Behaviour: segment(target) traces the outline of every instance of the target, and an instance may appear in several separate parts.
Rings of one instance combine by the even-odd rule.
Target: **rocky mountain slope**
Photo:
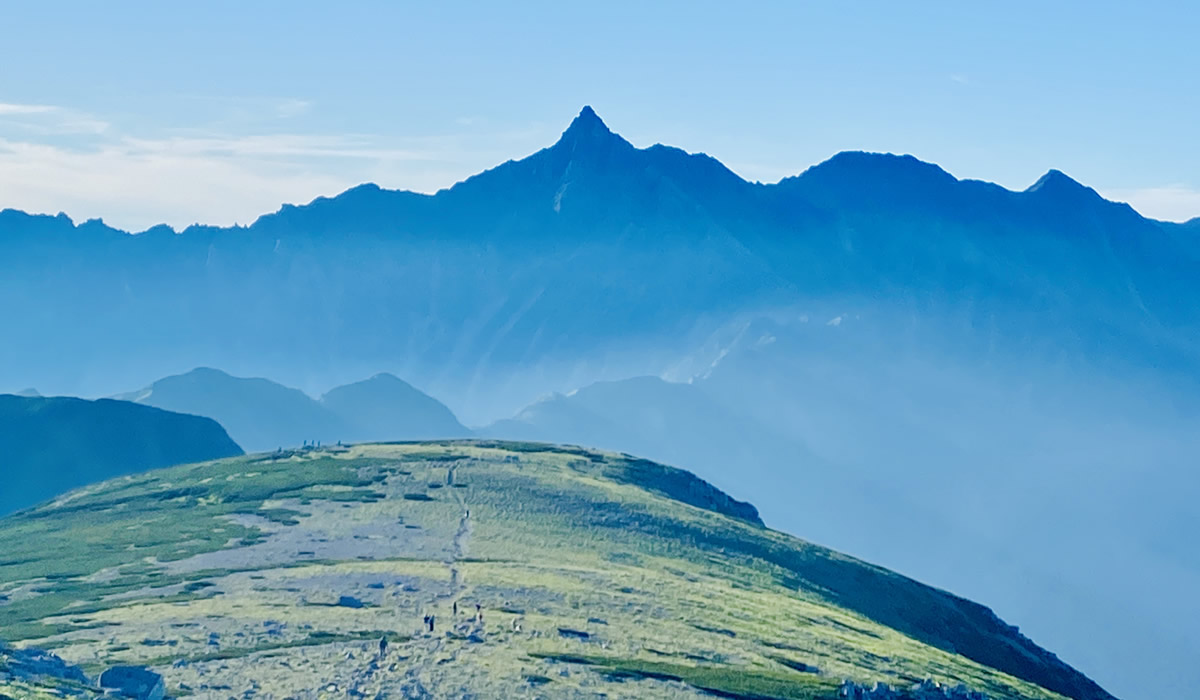
[[[171,692],[196,698],[355,697],[633,697],[834,698],[849,678],[855,693],[872,684],[957,686],[995,698],[1109,700],[1110,695],[979,605],[762,526],[754,507],[731,498],[688,473],[623,455],[528,443],[446,442],[291,451],[171,468],[92,485],[43,506],[0,520],[0,630],[20,646],[53,648],[58,656],[93,676],[112,665],[134,665],[162,673]]]

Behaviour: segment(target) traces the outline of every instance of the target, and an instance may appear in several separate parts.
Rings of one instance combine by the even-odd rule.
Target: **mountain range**
[[[471,434],[444,405],[393,375],[381,373],[362,381],[332,389],[316,400],[303,392],[263,378],[238,378],[212,368],[198,368],[186,373],[157,380],[143,390],[120,395],[116,398],[179,412],[205,416],[217,420],[243,447],[257,452],[296,447],[306,443],[356,442],[462,437]]]
[[[708,156],[663,146],[635,149],[585,107],[556,144],[519,161],[510,161],[431,196],[364,186],[261,217],[250,226],[222,229],[197,225],[178,233],[162,225],[132,236],[93,220],[77,225],[67,218],[0,212],[1,293],[23,302],[12,328],[29,341],[4,347],[2,382],[33,381],[58,393],[102,394],[194,366],[216,366],[240,374],[268,375],[304,388],[385,367],[423,381],[474,423],[506,416],[543,393],[660,369],[739,316],[802,304],[834,310],[847,303],[910,316],[952,316],[970,350],[1002,347],[1045,357],[1068,351],[1091,362],[1130,361],[1176,370],[1176,377],[1195,377],[1200,321],[1192,303],[1197,245],[1184,228],[1152,221],[1053,170],[1023,193],[961,179],[909,156],[847,152],[771,186],[747,182]],[[988,323],[1005,331],[979,338]]]
[[[198,367],[219,367],[237,376],[268,377],[311,394],[383,370],[411,379],[484,434],[598,443],[684,464],[738,498],[755,500],[768,523],[995,605],[1000,613],[1120,694],[1185,692],[1200,680],[1189,664],[1200,646],[1186,620],[1200,618],[1200,563],[1189,534],[1196,531],[1200,438],[1200,225],[1155,222],[1054,170],[1022,192],[960,178],[910,156],[847,152],[775,184],[748,183],[713,158],[665,146],[634,147],[585,108],[554,145],[429,195],[364,186],[268,214],[246,227],[156,227],[132,236],[98,222],[0,211],[0,298],[13,301],[5,328],[22,342],[0,344],[0,386],[105,396]],[[284,440],[273,433],[256,446],[275,450]]]

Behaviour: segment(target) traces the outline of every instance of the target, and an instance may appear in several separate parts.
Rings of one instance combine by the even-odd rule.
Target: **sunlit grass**
[[[360,446],[336,453],[309,451],[276,460],[248,457],[181,467],[108,482],[52,505],[0,520],[0,591],[12,598],[0,607],[0,629],[6,638],[55,647],[59,654],[95,667],[96,661],[153,664],[175,683],[173,663],[226,664],[226,673],[264,674],[261,658],[340,658],[337,651],[391,636],[398,656],[421,653],[421,615],[433,612],[442,622],[444,664],[430,666],[431,679],[452,678],[486,694],[516,683],[553,690],[588,682],[653,696],[665,681],[733,697],[828,698],[842,679],[905,685],[926,678],[969,686],[999,697],[1052,698],[1056,695],[946,649],[949,631],[923,629],[914,620],[938,618],[951,599],[914,582],[762,527],[747,509],[686,474],[616,455],[531,444],[453,442]],[[253,545],[269,548],[292,534],[304,535],[297,547],[319,547],[322,540],[343,543],[312,561],[291,560],[188,569],[194,558]],[[485,614],[481,639],[450,627],[473,616],[476,602]],[[263,689],[286,695],[287,676],[263,678]],[[466,508],[468,536],[460,538],[454,580],[449,565]],[[338,607],[340,594],[361,597],[362,608]],[[925,605],[930,610],[897,610],[897,605]]]

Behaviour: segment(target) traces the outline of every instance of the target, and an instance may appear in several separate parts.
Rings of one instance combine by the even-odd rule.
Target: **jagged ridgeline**
[[[596,697],[830,698],[879,683],[906,689],[915,697],[969,697],[943,689],[960,686],[991,698],[1109,698],[1105,691],[975,603],[764,527],[754,509],[684,471],[617,454],[528,443],[458,441],[337,447],[231,458],[123,477],[79,490],[0,521],[0,631],[15,647],[48,649],[89,680],[116,666],[145,667],[163,676],[169,694],[197,697]],[[17,678],[0,652],[0,695],[35,698],[35,685],[57,684],[83,695],[91,693],[80,680]]]

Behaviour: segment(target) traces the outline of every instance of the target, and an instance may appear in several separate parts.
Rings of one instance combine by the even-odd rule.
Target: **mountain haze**
[[[792,439],[729,407],[724,401],[709,395],[700,383],[689,384],[665,381],[657,377],[637,377],[624,380],[595,383],[566,395],[555,394],[531,404],[513,418],[496,422],[478,431],[490,437],[592,446],[640,455],[666,463],[692,465],[694,471],[707,480],[735,493],[764,493],[788,474],[804,483],[800,493],[790,493],[792,506],[823,508],[822,498],[812,498],[814,493],[824,492],[831,484],[830,466],[814,456],[800,441]]]
[[[310,436],[334,412],[313,398],[329,387],[386,370],[437,396],[468,426],[505,425],[519,435],[589,441],[688,463],[736,497],[758,503],[768,523],[984,601],[1120,695],[1187,693],[1200,682],[1200,644],[1187,620],[1200,618],[1200,566],[1193,547],[1200,418],[1200,228],[1149,220],[1054,169],[1022,192],[958,177],[912,156],[848,151],[774,184],[748,183],[713,158],[665,146],[635,147],[585,107],[553,145],[429,195],[364,186],[262,216],[248,227],[154,228],[133,236],[95,221],[0,211],[0,298],[14,300],[5,329],[22,342],[0,344],[0,386],[102,396],[195,367],[220,367],[233,375],[268,377],[306,392],[290,433],[265,434],[248,449],[272,449],[305,439],[346,440],[351,426]],[[690,389],[632,381],[649,375]],[[661,416],[660,432],[634,416]],[[236,421],[217,418],[240,440]]]
[[[470,433],[443,404],[390,374],[378,374],[367,380],[332,389],[316,401],[302,391],[262,378],[240,378],[212,368],[199,368],[187,373],[158,380],[142,391],[125,394],[120,397],[144,404],[212,418],[224,425],[239,442],[255,452],[300,446],[304,443],[359,442],[385,440],[407,440],[465,436]]]
[[[262,378],[237,378],[212,368],[199,368],[188,373],[159,379],[144,390],[121,396],[139,403],[171,410],[205,416],[219,421],[242,445],[253,451],[264,451],[296,446],[306,440],[337,441],[339,435],[349,432],[349,426],[338,417],[302,392]]]
[[[463,437],[471,434],[445,405],[391,374],[381,373],[366,380],[334,388],[320,397],[320,404],[337,415],[352,427],[347,438],[351,443],[392,439],[416,440],[436,438]]]
[[[88,370],[102,370],[110,383],[154,368],[156,356],[274,377],[289,383],[321,372],[335,378],[357,368],[390,366],[478,413],[467,420],[502,418],[542,393],[658,368],[737,314],[832,298],[886,300],[899,311],[961,312],[972,325],[997,315],[1022,325],[1022,334],[997,339],[1041,355],[1059,351],[1085,353],[1090,362],[1133,359],[1194,373],[1197,354],[1197,311],[1183,301],[1196,284],[1180,237],[1053,170],[1023,193],[955,177],[909,156],[845,152],[777,185],[750,184],[708,156],[663,146],[638,149],[608,129],[592,109],[584,108],[555,145],[521,160],[505,163],[431,196],[364,186],[302,206],[288,206],[243,228],[191,227],[177,234],[162,226],[131,237],[93,220],[77,226],[67,218],[0,212],[3,291],[29,299],[30,308],[15,321],[34,341],[6,349],[5,364],[39,378],[53,362],[65,369],[63,391],[97,392]],[[84,336],[94,339],[77,358],[58,355]],[[525,389],[503,398],[519,379]],[[150,346],[173,351],[142,356]]]

